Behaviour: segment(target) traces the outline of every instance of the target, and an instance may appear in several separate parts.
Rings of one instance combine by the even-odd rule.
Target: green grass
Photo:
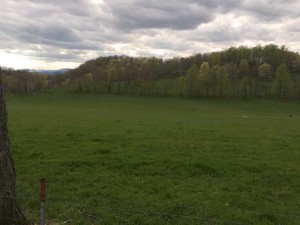
[[[255,100],[212,100],[168,98],[156,98],[89,94],[83,95],[56,93],[48,93],[37,95],[8,97],[9,128],[17,175],[17,188],[19,201],[28,218],[37,222],[39,210],[39,179],[44,176],[47,180],[47,220],[62,222],[69,220],[69,224],[232,224],[236,223],[261,225],[266,224],[300,224],[300,103],[291,101]]]

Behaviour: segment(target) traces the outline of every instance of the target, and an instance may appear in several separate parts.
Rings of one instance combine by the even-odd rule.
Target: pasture
[[[49,223],[84,224],[251,224],[260,225],[277,224],[296,225],[300,222],[300,103],[295,101],[248,99],[236,100],[135,97],[92,94],[49,93],[8,97],[9,129],[17,175],[17,196],[21,207],[29,219],[38,222],[39,206],[39,179],[46,176],[47,184],[46,217]]]

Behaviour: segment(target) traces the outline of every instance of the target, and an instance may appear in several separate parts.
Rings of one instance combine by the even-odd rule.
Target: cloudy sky
[[[252,46],[271,43],[283,45],[294,51],[300,52],[300,0],[0,0],[0,66],[16,68],[44,69],[73,68],[90,59],[100,56],[124,54],[134,56],[152,56],[168,58],[175,56],[185,56],[225,49],[226,47],[243,45]]]

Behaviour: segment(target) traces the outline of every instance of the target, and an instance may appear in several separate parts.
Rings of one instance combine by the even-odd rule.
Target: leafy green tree
[[[15,76],[11,75],[3,77],[3,84],[5,93],[10,94],[17,94],[18,92],[18,80]]]
[[[200,91],[203,90],[205,90],[205,94],[207,98],[209,95],[209,88],[210,90],[209,81],[210,67],[208,62],[203,62],[200,67],[199,80],[199,84],[197,90],[198,95],[200,95]]]
[[[29,71],[25,70],[18,70],[14,72],[14,76],[17,78],[18,82],[18,93],[21,94],[26,94],[32,92],[30,91],[34,91],[33,82],[31,76],[32,78],[32,74]]]
[[[272,66],[270,64],[266,63],[263,64],[258,67],[258,74],[259,78],[263,80],[267,80],[271,79],[273,74],[272,70]]]
[[[92,91],[93,78],[93,74],[91,73],[86,73],[82,78],[82,82],[84,89],[85,92],[89,92]]]
[[[123,69],[124,88],[124,93],[126,93],[127,94],[130,88],[130,84],[133,79],[133,75],[136,73],[136,69],[135,69],[134,65],[133,65],[129,62],[127,62]]]
[[[294,73],[299,74],[300,74],[300,55],[296,55],[293,60],[292,65]]]
[[[63,81],[61,85],[63,86],[61,87],[67,90],[71,90],[72,88],[72,83],[71,85],[72,81],[68,78],[64,81]]]
[[[107,75],[106,80],[106,84],[107,92],[110,93],[113,91],[113,83],[116,79],[118,71],[117,70],[116,66],[111,63],[108,67]]]
[[[226,71],[228,75],[229,80],[231,89],[231,96],[236,97],[239,95],[238,82],[238,70],[239,72],[237,65],[232,63],[230,63],[225,65]]]
[[[195,96],[196,94],[196,90],[199,73],[199,69],[197,65],[195,64],[194,64],[187,70],[186,77],[186,84],[189,97],[190,96]]]
[[[65,80],[65,75],[63,74],[57,74],[53,76],[48,76],[47,79],[48,80],[47,85],[50,88],[62,88],[62,84]]]
[[[164,78],[162,79],[161,79],[156,82],[157,84],[157,94],[161,96],[166,96],[171,95],[173,83],[173,79],[168,78]]]
[[[242,59],[239,64],[239,74],[241,81],[242,86],[241,89],[244,97],[246,97],[248,96],[249,88],[249,81],[250,69],[248,61],[246,59]]]
[[[177,78],[176,81],[176,85],[178,96],[184,96],[186,85],[185,86],[186,82],[186,78],[185,76],[181,76]]]
[[[295,98],[300,98],[300,74],[292,74],[292,96]]]
[[[261,87],[260,88],[262,91],[264,96],[269,96],[270,94],[269,84],[273,76],[273,70],[271,65],[267,63],[264,63],[258,67],[258,80]]]
[[[219,92],[218,90],[218,96],[222,97],[227,93],[229,85],[229,79],[228,74],[224,66],[219,66],[217,70],[217,80]]]
[[[218,52],[215,52],[211,53],[208,57],[208,61],[209,65],[217,65],[221,63],[221,54]]]
[[[287,52],[287,50],[285,46],[278,47],[278,46],[273,44],[269,44],[269,45],[264,46],[262,52],[263,52],[264,62],[271,64],[273,68],[278,68],[279,65],[285,61],[285,56]]]
[[[216,97],[217,93],[218,79],[218,73],[219,65],[215,65],[214,67],[209,70],[208,83],[208,84],[212,97]]]
[[[284,64],[282,64],[277,67],[275,74],[275,78],[273,82],[273,86],[275,93],[278,97],[283,98],[287,98],[290,94],[291,89],[292,85],[291,79],[291,75],[286,65]]]
[[[33,87],[34,91],[38,91],[37,92],[41,91],[47,87],[47,83],[48,83],[47,79],[47,75],[41,74],[34,74],[30,77],[32,78]]]

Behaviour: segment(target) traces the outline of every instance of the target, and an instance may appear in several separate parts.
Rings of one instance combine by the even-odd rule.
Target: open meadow
[[[8,97],[9,130],[17,175],[17,196],[21,207],[29,219],[38,222],[39,208],[39,179],[46,176],[47,184],[46,215],[48,222],[60,224],[147,224],[243,224],[268,225],[274,224],[297,225],[300,220],[300,103],[295,101],[266,100],[258,99],[209,99],[163,98],[90,94],[49,93]]]

